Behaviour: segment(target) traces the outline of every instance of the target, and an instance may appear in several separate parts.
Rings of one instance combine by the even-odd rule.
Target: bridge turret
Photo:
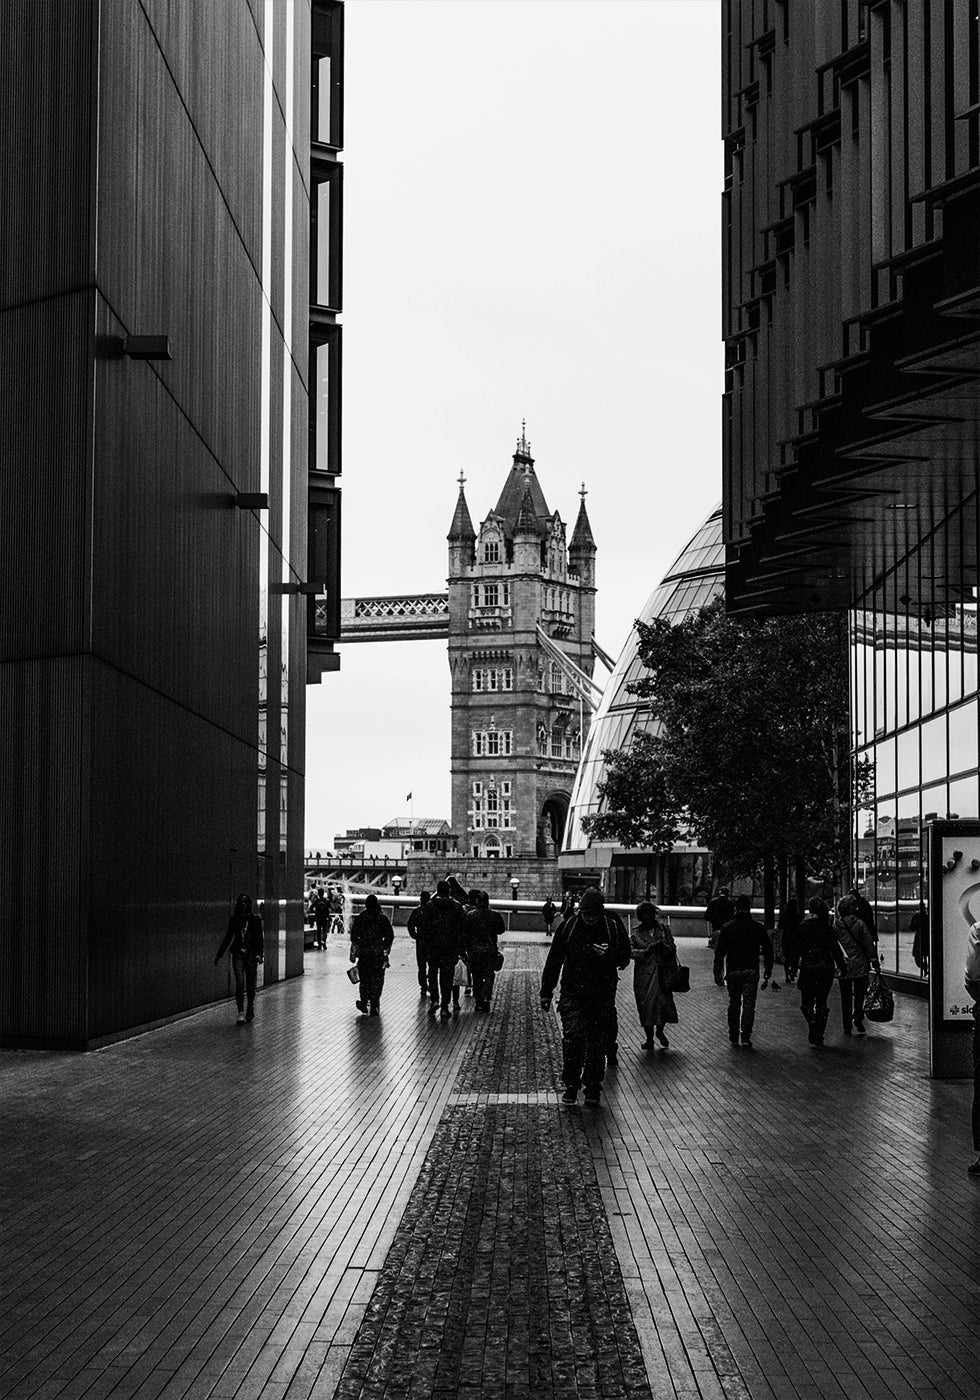
[[[473,564],[476,535],[469,512],[464,492],[465,478],[461,471],[459,479],[459,493],[453,518],[448,536],[449,548],[449,577],[458,577]]]
[[[514,525],[513,544],[513,562],[515,571],[522,573],[530,573],[539,574],[541,570],[541,550],[542,530],[535,508],[535,504],[530,483],[525,488],[519,511]]]

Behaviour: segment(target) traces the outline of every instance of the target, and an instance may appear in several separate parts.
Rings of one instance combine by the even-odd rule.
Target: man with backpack
[[[615,1038],[615,1001],[619,970],[626,968],[631,960],[630,942],[621,920],[605,911],[603,896],[597,887],[585,889],[578,912],[567,918],[555,934],[543,971],[540,993],[541,1007],[547,1011],[560,976],[561,986],[558,1008],[563,1030],[563,1060],[562,1077],[565,1087],[561,1102],[575,1105],[579,1088],[584,1086],[585,1102],[598,1107],[608,1048]]]

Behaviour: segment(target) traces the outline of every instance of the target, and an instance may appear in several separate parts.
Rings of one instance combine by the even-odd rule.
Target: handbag
[[[353,965],[346,969],[346,974],[349,980],[353,984],[357,984],[359,981],[359,974],[357,966]]]
[[[690,968],[676,961],[665,965],[662,969],[662,984],[666,992],[681,994],[690,992]]]
[[[886,982],[877,969],[872,969],[869,975],[869,982],[863,1009],[865,1018],[875,1022],[890,1022],[894,1017],[894,995]]]
[[[504,967],[504,957],[503,953],[498,951],[494,961],[494,970],[498,972]]]

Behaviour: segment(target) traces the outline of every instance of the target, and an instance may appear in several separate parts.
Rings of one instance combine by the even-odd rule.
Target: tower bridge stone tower
[[[550,651],[556,645],[588,678],[592,678],[595,612],[595,545],[585,505],[585,486],[570,542],[561,516],[548,508],[523,428],[499,501],[475,531],[469,514],[461,473],[459,495],[449,534],[449,657],[452,685],[452,830],[459,835],[461,854],[482,859],[555,856],[560,848],[572,785],[592,713]]]

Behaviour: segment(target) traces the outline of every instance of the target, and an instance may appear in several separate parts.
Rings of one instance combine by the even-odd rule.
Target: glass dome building
[[[648,856],[641,852],[625,852],[610,843],[592,843],[582,829],[582,818],[602,810],[598,789],[606,771],[602,751],[626,748],[638,731],[649,729],[657,722],[645,702],[628,692],[628,686],[642,675],[638,633],[634,627],[611,674],[591,726],[574,784],[560,865],[571,876],[576,869],[594,871],[614,867],[606,882],[607,894],[631,900],[636,894],[631,872],[648,866]],[[724,546],[722,536],[722,508],[719,502],[686,545],[648,599],[639,616],[644,623],[661,616],[674,622],[704,606],[724,590]],[[695,894],[700,872],[696,869],[699,847],[683,847],[672,858],[671,885],[692,885],[688,901]],[[661,889],[661,897],[671,903],[684,889]],[[690,878],[685,878],[685,864],[690,865]]]

